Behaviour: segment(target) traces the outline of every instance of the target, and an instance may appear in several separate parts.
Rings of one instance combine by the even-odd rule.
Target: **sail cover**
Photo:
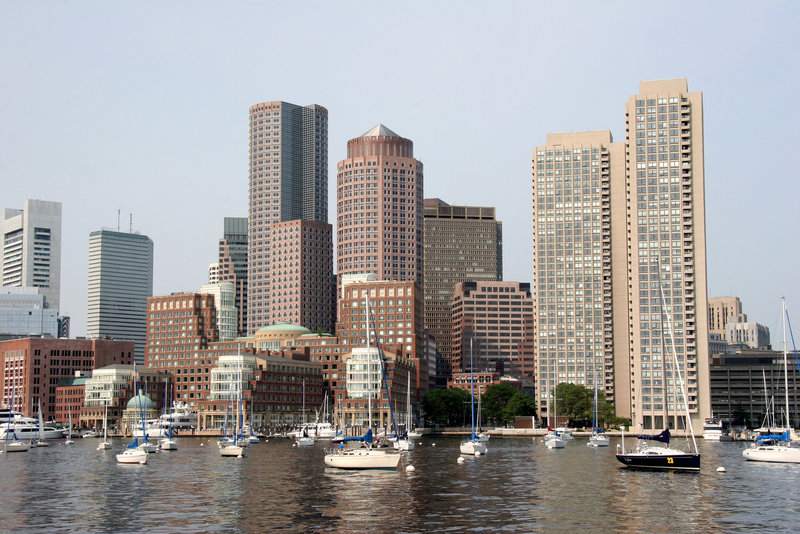
[[[367,443],[372,443],[373,439],[372,430],[368,428],[368,430],[363,436],[355,437],[348,437],[343,439],[342,442],[353,441],[359,441]]]
[[[788,430],[781,434],[775,434],[763,435],[756,438],[756,442],[771,441],[781,441],[790,442],[790,435]]]
[[[670,439],[670,433],[668,428],[663,430],[660,434],[654,435],[639,435],[637,439],[646,440],[652,440],[661,442],[669,445]]]

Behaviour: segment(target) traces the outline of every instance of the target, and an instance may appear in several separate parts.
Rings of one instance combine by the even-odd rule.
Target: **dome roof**
[[[140,394],[133,397],[128,401],[127,406],[127,410],[138,410],[140,407],[140,397],[141,399],[141,407],[145,410],[156,410],[156,405],[151,399],[140,392]]]
[[[291,332],[310,333],[311,331],[305,327],[288,323],[281,323],[263,327],[257,331],[261,333],[276,332]]]

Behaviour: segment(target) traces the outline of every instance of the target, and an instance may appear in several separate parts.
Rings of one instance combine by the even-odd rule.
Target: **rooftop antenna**
[[[129,233],[132,233],[132,213],[130,213]]]
[[[120,209],[118,209],[118,213],[117,228],[117,232],[121,231],[120,230]]]

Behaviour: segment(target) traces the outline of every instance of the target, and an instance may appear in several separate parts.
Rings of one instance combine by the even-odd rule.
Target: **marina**
[[[747,462],[740,455],[749,442],[714,443],[699,441],[704,463],[699,473],[652,472],[627,469],[616,461],[613,452],[620,438],[612,437],[609,448],[586,447],[587,438],[577,437],[563,449],[549,450],[540,437],[493,437],[491,453],[483,457],[466,457],[458,463],[460,437],[435,435],[419,438],[416,448],[405,456],[396,471],[352,471],[324,467],[325,443],[298,449],[292,439],[276,438],[251,446],[243,458],[221,458],[214,438],[180,437],[180,450],[151,453],[147,464],[117,464],[115,457],[129,440],[112,439],[112,450],[96,451],[97,439],[77,440],[71,447],[55,440],[49,447],[20,454],[0,454],[0,476],[4,482],[3,501],[4,530],[11,532],[30,531],[135,531],[162,532],[191,531],[258,532],[282,530],[288,532],[430,532],[504,529],[517,532],[579,528],[654,532],[697,531],[796,530],[800,493],[785,488],[796,488],[800,478],[799,466]],[[727,473],[715,472],[722,465]]]

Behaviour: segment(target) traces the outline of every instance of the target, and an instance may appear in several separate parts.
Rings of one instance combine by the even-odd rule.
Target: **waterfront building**
[[[548,399],[558,383],[572,383],[593,389],[595,377],[608,398],[613,401],[618,388],[626,400],[629,380],[627,322],[627,250],[625,246],[625,145],[613,142],[610,130],[584,132],[548,134],[546,145],[535,148],[533,166],[533,295],[535,324],[537,403],[540,415],[546,413]],[[619,408],[626,411],[628,402],[622,401]]]
[[[413,157],[413,142],[396,134],[381,123],[359,137],[349,140],[347,146],[347,158],[337,163],[337,273],[340,278],[344,275],[358,273],[375,273],[379,280],[413,281],[423,287],[422,215],[423,191],[423,164]]]
[[[153,291],[153,242],[148,236],[133,232],[129,233],[103,229],[90,233],[89,240],[87,327],[87,338],[105,338],[134,341],[135,347],[134,358],[139,365],[144,364],[144,349],[146,340],[147,302]]]
[[[435,355],[425,351],[425,334],[423,326],[423,318],[424,310],[420,288],[414,281],[380,281],[350,283],[343,288],[339,305],[337,333],[343,352],[350,352],[353,348],[366,346],[367,328],[370,328],[372,339],[380,344],[380,348],[392,351],[397,348],[402,356],[413,362],[415,376],[412,379],[412,384],[418,391],[420,398],[427,392],[435,375]],[[369,298],[369,305],[372,316],[370,322],[366,320],[366,298]]]
[[[84,399],[80,410],[79,425],[91,428],[102,428],[106,405],[108,409],[107,413],[109,432],[118,425],[128,400],[135,394],[134,377],[133,379],[134,367],[130,365],[115,364],[92,370],[91,375],[84,383]],[[154,371],[139,367],[138,371],[140,375],[157,375]]]
[[[666,403],[670,419],[685,413],[677,378],[664,371],[673,350],[662,351],[661,335],[669,338],[668,327],[671,322],[674,336],[674,350],[681,365],[694,431],[700,433],[705,418],[710,416],[708,333],[709,329],[707,288],[704,169],[703,96],[701,92],[689,91],[686,79],[641,81],[639,94],[630,96],[626,104],[627,143],[626,158],[629,163],[628,187],[626,192],[628,211],[628,243],[630,361],[626,365],[630,370],[630,413],[635,424],[641,424],[646,431],[664,428],[663,414]],[[618,414],[626,407],[621,394],[614,397]],[[678,425],[684,424],[682,417],[677,417]]]
[[[499,281],[503,279],[502,246],[502,222],[495,220],[495,207],[452,206],[439,199],[424,199],[424,230],[423,234],[425,327],[432,335],[439,353],[436,363],[437,384],[444,385],[452,373],[452,354],[450,349],[452,330],[452,302],[456,282],[472,281]]]
[[[56,385],[54,420],[64,426],[68,426],[71,418],[72,426],[79,426],[79,420],[81,408],[85,394],[85,384],[90,375],[90,371],[76,371],[74,377],[59,379]]]
[[[275,223],[300,219],[310,221],[327,222],[328,111],[320,105],[299,106],[285,102],[274,101],[253,105],[249,111],[250,135],[248,220],[247,331],[250,336],[257,330],[272,323],[270,294],[271,226]]]
[[[0,234],[2,238],[2,248],[0,266],[0,286],[38,287],[45,298],[45,306],[58,311],[60,303],[61,244],[62,203],[29,199],[25,201],[23,209],[4,208],[0,220]]]
[[[60,337],[58,310],[46,308],[45,296],[40,293],[40,288],[6,286],[0,288],[0,339],[7,339],[37,335],[56,337]]]
[[[235,306],[235,287],[233,282],[220,282],[205,284],[200,288],[200,294],[205,294],[212,295],[216,313],[216,327],[219,334],[218,341],[232,341],[238,337],[238,328],[237,323],[238,315],[238,311]]]
[[[731,297],[710,297],[708,300],[709,330],[710,335],[714,334],[719,335],[721,339],[730,341],[726,336],[728,323],[747,323],[747,315],[743,313],[742,304],[738,297],[733,296]]]
[[[710,361],[710,387],[711,409],[715,417],[719,417],[736,425],[745,425],[749,428],[769,427],[770,423],[766,419],[768,408],[775,423],[774,427],[785,427],[785,401],[786,397],[784,363],[783,353],[778,351],[751,349],[738,349],[732,354],[712,354]],[[794,429],[800,427],[800,372],[790,353],[791,360],[787,366],[788,373],[790,421]]]
[[[471,350],[474,369],[496,371],[500,374],[521,377],[533,377],[535,369],[533,338],[534,332],[533,300],[529,283],[506,281],[459,282],[455,286],[452,314],[452,350],[455,374],[470,371]]]
[[[331,313],[335,308],[331,300],[334,294],[330,285],[333,278],[333,258],[332,227],[328,222],[311,221],[299,219],[282,222],[273,223],[271,227],[270,251],[271,261],[269,285],[269,291],[271,302],[271,323],[290,323],[303,326],[309,329],[329,332],[333,330],[335,318]]]
[[[3,405],[10,406],[13,393],[15,409],[32,418],[37,411],[37,402],[41,401],[43,418],[48,419],[55,415],[56,397],[56,383],[62,378],[73,376],[76,371],[90,371],[96,368],[114,364],[133,364],[134,344],[130,341],[38,338],[23,338],[0,341],[0,384],[1,400]],[[78,412],[75,411],[73,420],[77,421]]]
[[[223,238],[219,240],[219,256],[217,265],[216,280],[212,280],[211,267],[209,271],[209,283],[222,282],[233,282],[235,291],[235,300],[234,305],[238,312],[237,324],[238,330],[237,336],[247,336],[247,319],[248,265],[247,261],[248,245],[248,221],[246,217],[225,217]]]

